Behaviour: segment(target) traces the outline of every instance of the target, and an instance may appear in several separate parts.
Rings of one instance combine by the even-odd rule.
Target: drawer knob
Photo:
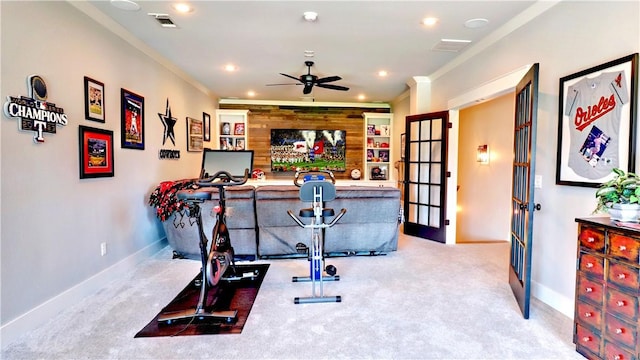
[[[595,238],[591,237],[588,237],[587,240],[587,242],[591,243],[595,242]]]
[[[587,312],[583,315],[588,318],[592,316],[592,313],[591,312]]]
[[[628,248],[624,245],[620,245],[619,248],[620,251],[626,251],[627,249]]]
[[[590,262],[586,264],[586,267],[589,268],[593,268],[594,266],[594,264]]]
[[[591,337],[589,336],[584,336],[582,339],[583,342],[587,342],[591,341]]]
[[[625,279],[626,277],[627,276],[623,273],[621,273],[617,275],[618,279]]]
[[[626,302],[623,300],[618,300],[616,303],[616,304],[618,307],[622,307],[626,305]]]
[[[621,328],[618,328],[615,330],[616,334],[621,334],[625,331]]]
[[[593,288],[592,287],[588,287],[584,290],[588,293],[593,292]]]

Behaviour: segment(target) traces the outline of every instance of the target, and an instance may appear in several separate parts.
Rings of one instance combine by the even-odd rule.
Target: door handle
[[[519,209],[522,210],[527,210],[529,204],[527,203],[522,203],[519,205]],[[534,204],[533,209],[535,211],[540,211],[541,209],[541,204],[537,203],[538,204]]]

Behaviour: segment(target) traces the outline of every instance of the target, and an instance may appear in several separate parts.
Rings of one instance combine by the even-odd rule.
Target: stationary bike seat
[[[180,190],[176,193],[176,197],[181,200],[196,200],[201,201],[210,200],[212,195],[211,191],[200,189],[186,189],[184,190]]]

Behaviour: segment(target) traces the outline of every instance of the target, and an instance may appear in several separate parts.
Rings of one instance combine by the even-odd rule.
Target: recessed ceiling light
[[[358,95],[358,100],[365,100],[366,98],[367,97],[363,94],[359,94],[361,95]]]
[[[483,18],[474,18],[476,19],[471,19],[466,21],[464,24],[465,27],[474,29],[475,28],[480,28],[485,26],[488,24],[488,20]]]
[[[247,96],[252,97],[253,97],[257,94],[253,91],[251,90],[247,92]]]
[[[225,65],[224,69],[228,72],[232,72],[237,70],[237,67],[235,65],[231,64],[226,64],[228,65]]]
[[[181,13],[189,13],[193,11],[193,9],[189,4],[185,3],[176,3],[171,6],[178,12]]]
[[[422,20],[422,24],[426,26],[434,26],[438,21],[438,19],[434,17],[427,17]]]
[[[318,13],[311,11],[307,11],[303,13],[303,15],[304,19],[309,22],[313,22],[317,20],[318,14]]]
[[[111,5],[122,10],[131,11],[136,11],[140,9],[140,5],[133,1],[129,0],[110,0]]]
[[[381,70],[378,72],[378,76],[382,77],[386,77],[388,75],[387,71],[383,70]]]

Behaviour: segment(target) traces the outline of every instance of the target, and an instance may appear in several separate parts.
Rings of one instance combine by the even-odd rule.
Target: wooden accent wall
[[[350,170],[354,168],[363,169],[364,145],[364,120],[362,113],[367,112],[389,113],[391,109],[385,108],[320,107],[308,107],[265,105],[241,105],[221,104],[219,109],[236,109],[249,110],[247,123],[248,149],[254,150],[254,167],[264,170],[268,179],[285,179],[292,178],[292,173],[271,173],[270,168],[270,139],[271,129],[299,129],[322,130],[328,129],[341,130],[346,130],[346,172],[338,172],[334,174],[337,179],[349,179]]]

